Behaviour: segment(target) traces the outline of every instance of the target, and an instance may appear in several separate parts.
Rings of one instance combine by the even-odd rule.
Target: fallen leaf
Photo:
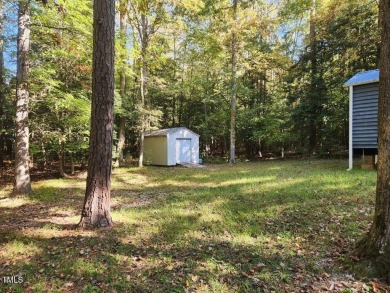
[[[262,268],[266,266],[264,263],[261,262],[257,264],[256,267],[258,268]]]
[[[333,290],[335,286],[334,282],[331,282],[331,284],[329,288],[327,289],[330,291],[332,291]]]
[[[377,282],[373,281],[372,283],[371,281],[371,284],[373,288],[372,287],[373,291],[374,292],[378,292],[381,288],[381,287]]]
[[[300,280],[304,279],[304,276],[302,274],[298,274],[295,278],[296,280]]]

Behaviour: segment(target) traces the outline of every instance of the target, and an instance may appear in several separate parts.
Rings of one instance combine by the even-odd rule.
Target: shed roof
[[[171,128],[155,130],[155,131],[146,132],[144,135],[145,137],[158,136],[167,136],[168,134],[172,134],[176,132],[181,130],[185,130],[189,131],[195,135],[199,136],[199,135],[192,131],[184,127],[178,127],[174,128]]]
[[[356,86],[356,85],[372,83],[380,81],[379,80],[379,69],[375,69],[377,70],[372,70],[358,73],[351,78],[345,83],[344,82],[344,86]]]

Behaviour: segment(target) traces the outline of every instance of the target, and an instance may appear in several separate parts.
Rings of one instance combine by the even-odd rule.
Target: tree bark
[[[143,167],[144,147],[144,141],[145,121],[145,116],[144,112],[145,102],[145,88],[144,70],[144,66],[142,65],[140,77],[141,81],[141,123],[140,127],[141,129],[139,147],[139,160],[138,165],[139,167]]]
[[[126,120],[124,116],[122,116],[120,117],[119,126],[119,136],[117,148],[118,156],[118,162],[121,163],[125,162],[124,161],[124,156],[123,151],[125,144],[126,139],[125,138],[125,132]],[[119,168],[119,164],[118,163],[118,166]]]
[[[29,127],[28,118],[29,96],[28,84],[29,64],[28,53],[29,55],[30,31],[30,17],[29,0],[20,0],[18,10],[18,27],[17,50],[17,78],[16,101],[16,115],[15,126],[16,130],[15,153],[15,178],[13,194],[16,195],[28,195],[31,191],[31,186],[29,170]]]
[[[47,165],[47,159],[46,152],[43,141],[41,143],[42,159],[42,163],[40,165],[39,169],[43,170],[46,169]]]
[[[64,140],[61,138],[59,141],[58,158],[59,156],[59,172],[61,177],[65,178],[69,178],[70,176],[67,175],[64,170],[64,160],[65,162],[64,153]]]
[[[309,114],[309,152],[312,153],[316,149],[317,143],[317,130],[316,121],[317,117],[316,106],[317,101],[316,101],[317,81],[317,45],[316,26],[315,22],[316,10],[316,0],[312,0],[312,4],[310,18],[310,52],[311,70],[310,93],[310,99],[309,103],[310,107]]]
[[[363,255],[372,256],[383,254],[390,255],[390,163],[390,159],[389,155],[390,151],[390,62],[390,0],[380,0],[379,5],[379,21],[381,29],[381,49],[379,69],[380,68],[378,118],[378,165],[377,178],[376,199],[374,219],[369,232],[363,240],[358,243],[359,252]]]
[[[237,31],[236,33],[237,25],[237,8],[238,0],[233,0],[233,18],[234,22],[232,30],[232,44],[231,42],[232,50],[232,93],[231,100],[230,135],[230,157],[229,161],[231,164],[235,163],[235,153],[236,133],[235,129],[236,125],[236,103],[237,83],[237,79],[236,75],[237,71]]]
[[[110,213],[110,200],[112,157],[113,124],[114,92],[114,61],[115,11],[115,0],[95,0],[93,5],[94,13],[93,28],[94,26],[93,39],[93,62],[92,85],[92,101],[91,124],[89,154],[87,184],[84,203],[80,220],[79,227],[104,227],[112,225],[112,219]]]
[[[3,134],[4,126],[4,110],[5,96],[4,67],[4,46],[3,31],[4,23],[3,25],[4,18],[3,5],[4,5],[2,0],[0,3],[0,166],[1,168],[4,164],[4,132]]]
[[[146,104],[146,100],[148,92],[147,84],[148,82],[148,71],[147,62],[146,57],[147,59],[147,53],[149,42],[149,36],[147,30],[147,19],[145,15],[141,15],[141,47],[142,45],[141,52],[141,68],[140,75],[141,107],[141,129],[139,149],[139,167],[143,167],[144,147],[144,134],[146,127],[146,118],[145,114]]]
[[[121,46],[125,56],[120,57],[121,62],[125,62],[126,58],[126,47],[127,25],[127,12],[126,5],[127,5],[126,1],[121,1],[119,10],[120,16],[120,36]],[[124,115],[120,115],[119,120],[119,134],[117,148],[118,158],[115,164],[119,168],[119,163],[123,163],[124,160],[123,149],[125,145],[125,133],[126,119]],[[123,102],[125,98],[126,82],[126,77],[124,69],[121,69],[119,75],[119,90],[122,101]]]
[[[70,153],[70,159],[71,169],[70,174],[73,176],[75,173],[74,162],[73,155],[74,154]]]

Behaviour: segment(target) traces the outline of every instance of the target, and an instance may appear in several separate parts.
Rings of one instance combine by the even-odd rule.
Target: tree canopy
[[[117,14],[121,12],[124,26],[117,25],[116,86],[114,149],[114,158],[123,157],[137,158],[140,153],[142,131],[179,126],[187,127],[200,134],[202,155],[205,160],[218,156],[228,160],[231,125],[230,119],[231,97],[234,92],[236,98],[235,137],[237,157],[252,159],[269,152],[279,154],[283,152],[325,154],[346,149],[348,141],[348,94],[342,83],[358,71],[378,68],[379,54],[378,9],[374,1],[310,1],[292,0],[279,2],[258,0],[233,2],[225,0],[211,1],[190,0],[186,1],[164,1],[139,0],[119,2],[116,8]],[[62,169],[63,165],[85,164],[87,159],[92,81],[92,5],[90,1],[70,1],[30,2],[31,16],[31,33],[29,87],[30,165],[43,168],[58,160],[62,175],[73,171]],[[2,86],[1,113],[2,136],[0,142],[1,159],[8,160],[13,159],[14,121],[13,89],[15,82],[15,46],[16,31],[8,30],[5,36],[5,82]],[[9,26],[16,24],[17,2],[5,4],[3,24]],[[232,50],[236,50],[235,87],[232,88]]]

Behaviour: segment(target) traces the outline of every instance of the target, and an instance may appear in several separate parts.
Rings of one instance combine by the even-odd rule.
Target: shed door
[[[191,139],[176,139],[176,162],[179,163],[191,162]]]

